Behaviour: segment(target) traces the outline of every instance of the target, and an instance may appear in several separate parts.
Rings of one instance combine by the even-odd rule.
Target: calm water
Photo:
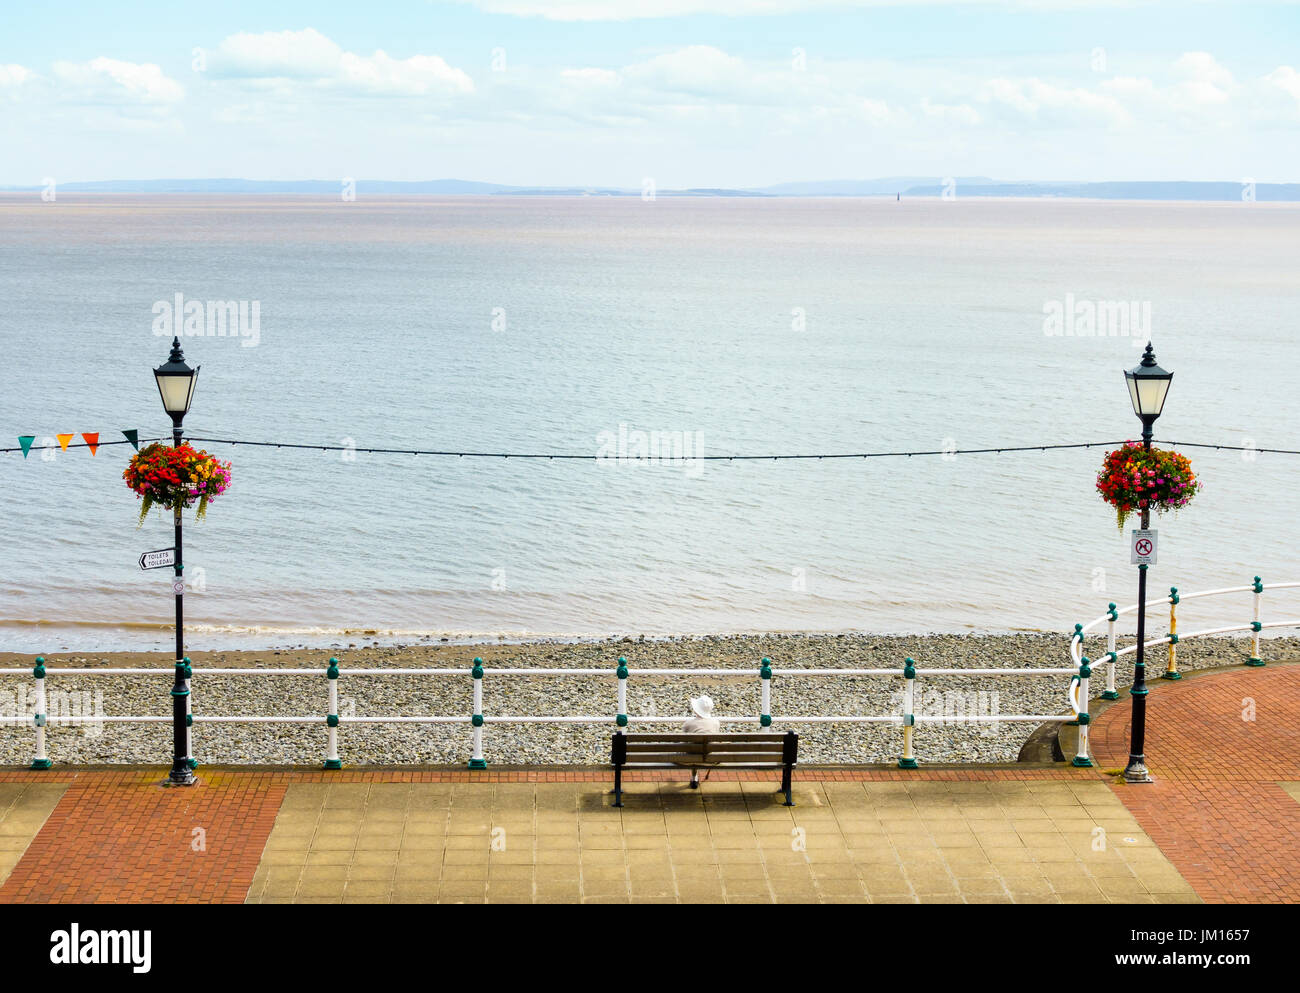
[[[596,452],[602,431],[688,432],[705,454],[862,451],[1120,440],[1138,433],[1121,374],[1140,354],[1128,337],[1047,337],[1043,305],[1067,299],[1149,302],[1159,361],[1177,374],[1157,437],[1299,449],[1300,208],[1294,205],[844,200],[370,199],[60,196],[57,203],[0,197],[0,341],[4,348],[0,417],[5,445],[71,431],[168,430],[149,369],[165,359],[167,341],[152,332],[156,300],[259,300],[260,340],[187,337],[186,356],[203,367],[187,429],[193,436],[476,450]],[[191,648],[392,640],[796,630],[939,631],[1063,630],[1136,593],[1126,542],[1091,487],[1102,450],[803,463],[611,464],[482,460],[207,446],[234,461],[234,486],[187,535]],[[137,501],[119,480],[130,446],[42,455],[0,454],[0,648],[29,652],[169,645],[170,570],[139,572],[138,553],[170,545],[170,525],[157,515],[136,531]],[[1190,451],[1206,489],[1178,518],[1163,518],[1155,590],[1295,579],[1300,456]],[[1250,618],[1244,600],[1189,604],[1182,629]]]

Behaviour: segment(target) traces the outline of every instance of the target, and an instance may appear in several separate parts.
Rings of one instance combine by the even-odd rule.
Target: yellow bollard
[[[1181,674],[1177,671],[1176,646],[1178,642],[1176,608],[1179,602],[1178,591],[1176,587],[1171,587],[1169,596],[1170,606],[1170,613],[1168,643],[1168,663],[1166,671],[1162,674],[1162,678],[1172,680],[1181,679]]]

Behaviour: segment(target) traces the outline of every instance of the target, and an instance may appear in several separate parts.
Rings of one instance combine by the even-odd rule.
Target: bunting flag
[[[79,432],[85,447],[88,448],[92,457],[96,456],[100,445],[101,432]],[[138,429],[124,429],[120,432],[137,453],[140,449],[139,439],[140,434]],[[38,436],[34,435],[20,435],[18,439],[24,458],[27,458]],[[76,437],[76,433],[61,433],[55,435],[61,450],[66,452],[72,440]],[[105,442],[105,444],[120,444],[120,442]],[[43,444],[48,444],[48,438]]]

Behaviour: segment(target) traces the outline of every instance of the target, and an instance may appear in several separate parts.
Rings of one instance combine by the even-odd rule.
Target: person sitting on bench
[[[707,695],[690,699],[690,707],[694,716],[687,719],[683,725],[683,731],[689,733],[719,733],[721,729],[720,721],[712,716],[713,706],[713,700]]]
[[[687,719],[683,725],[683,731],[687,733],[698,733],[713,734],[720,733],[721,729],[720,721],[712,716],[713,702],[710,696],[705,695],[690,699],[690,707],[694,716]],[[699,789],[699,778],[698,769],[693,768],[690,785],[691,789]],[[706,769],[705,774],[706,781],[710,770]]]

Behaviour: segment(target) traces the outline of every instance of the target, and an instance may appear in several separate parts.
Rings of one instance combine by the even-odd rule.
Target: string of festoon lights
[[[729,462],[754,461],[833,460],[990,454],[1007,454],[1072,449],[1106,448],[1126,444],[1122,441],[989,446],[978,448],[947,447],[938,449],[811,453],[746,453],[703,455],[643,456],[621,454],[617,460],[658,462],[691,461]],[[615,457],[597,452],[510,452],[358,446],[349,444],[325,444],[245,440],[193,436],[185,440],[206,444],[331,452],[444,457],[561,461],[610,461]],[[101,447],[130,444],[137,450],[142,443],[168,440],[163,438],[141,438],[138,431],[123,431],[125,439],[100,441],[98,433],[82,433],[83,443],[73,443],[74,434],[55,434],[61,450],[87,448],[93,457]],[[1172,447],[1197,448],[1258,453],[1300,455],[1300,450],[1239,445],[1181,442],[1162,440],[1157,443]],[[0,448],[0,453],[21,453],[26,457],[34,446],[35,435],[19,436],[20,446]]]

